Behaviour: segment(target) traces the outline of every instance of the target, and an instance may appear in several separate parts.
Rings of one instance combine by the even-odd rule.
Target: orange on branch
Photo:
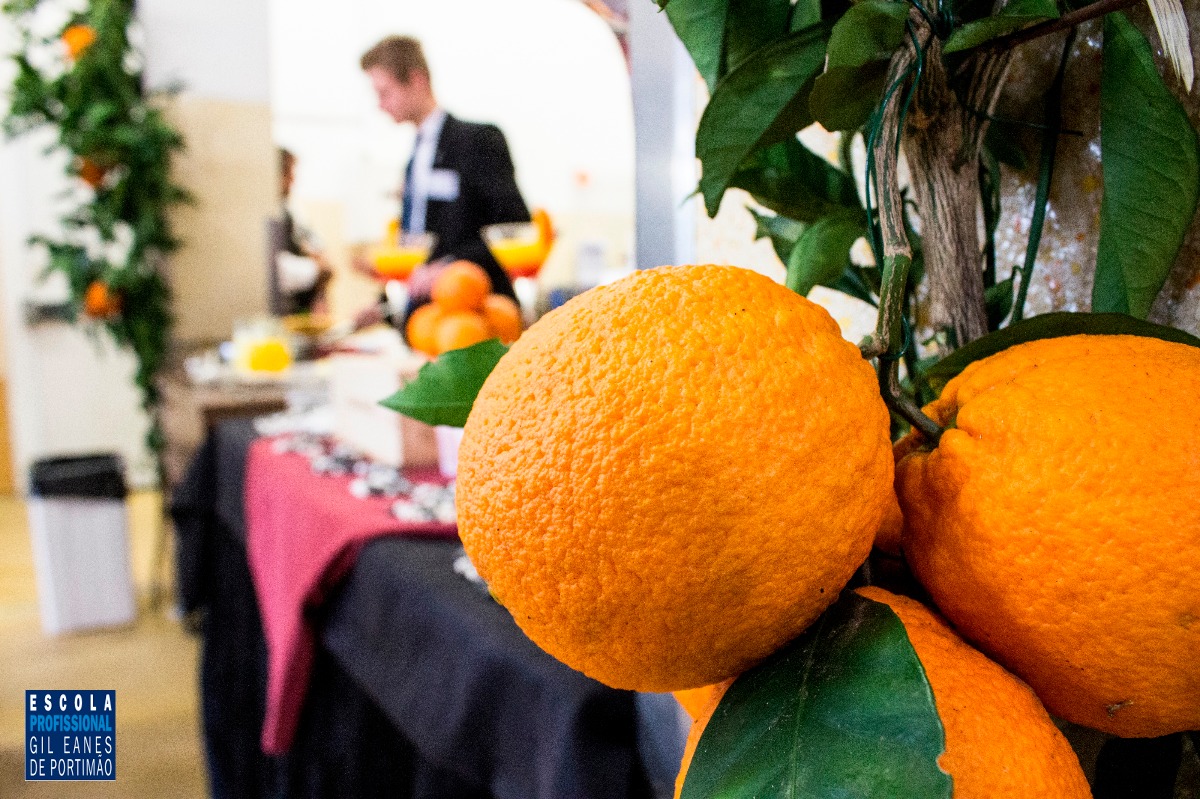
[[[432,287],[432,299],[449,311],[475,311],[480,309],[492,289],[491,280],[483,269],[472,262],[460,260],[449,265],[436,278]]]
[[[79,159],[78,166],[78,171],[79,177],[93,189],[99,188],[103,182],[108,170],[89,158],[84,157]]]
[[[1024,343],[973,364],[948,384],[927,412],[948,429],[932,450],[916,436],[898,442],[897,491],[904,513],[903,549],[914,572],[942,611],[969,640],[1029,683],[1051,711],[1067,720],[1122,736],[1144,737],[1200,728],[1200,593],[1195,584],[1200,542],[1200,349],[1140,336],[1077,336]]]
[[[612,686],[649,691],[679,690],[719,682],[750,667],[800,632],[828,606],[865,558],[888,505],[892,464],[888,417],[872,370],[825,310],[761,275],[737,267],[693,266],[655,268],[591,290],[553,311],[523,333],[487,379],[468,420],[460,453],[457,498],[461,539],[480,573],[528,636],[560,660]]]
[[[120,295],[113,291],[103,280],[94,280],[87,288],[84,295],[83,304],[84,313],[91,318],[103,320],[112,318],[120,314],[122,304]]]
[[[61,40],[67,48],[67,53],[72,60],[76,60],[97,41],[97,34],[94,28],[84,23],[70,26],[64,30],[61,36]]]

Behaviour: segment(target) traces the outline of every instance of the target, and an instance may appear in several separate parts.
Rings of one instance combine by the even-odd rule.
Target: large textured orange
[[[448,311],[473,311],[481,309],[492,287],[490,278],[481,267],[469,261],[459,260],[449,265],[435,278],[431,291],[432,299]]]
[[[1021,344],[972,365],[949,384],[927,411],[949,429],[932,452],[923,451],[913,439],[897,445],[906,455],[897,468],[897,490],[906,519],[902,545],[914,571],[945,615],[972,641],[1028,682],[1051,711],[1069,720],[1123,736],[1151,736],[1200,728],[1200,594],[1196,581],[1200,557],[1200,348],[1129,336],[1074,336]]]
[[[1028,686],[964,642],[941,618],[914,600],[874,587],[857,589],[860,595],[888,605],[898,616],[925,671],[945,733],[946,749],[938,761],[941,768],[953,777],[955,799],[1086,799],[1092,795],[1075,753]]]
[[[733,267],[695,266],[648,270],[585,293],[548,315],[524,333],[489,376],[472,409],[460,452],[457,498],[461,538],[480,573],[529,636],[558,659],[612,686],[666,692],[718,682],[744,670],[799,633],[829,604],[866,556],[887,505],[892,466],[887,417],[872,370],[825,311],[762,275]]]
[[[945,732],[946,749],[937,764],[953,778],[953,799],[1087,799],[1092,795],[1075,754],[1030,688],[960,639],[938,616],[916,601],[873,587],[857,589],[862,596],[888,605],[900,619],[928,678]],[[705,689],[705,703],[695,716],[676,783],[676,798],[680,795],[696,745],[731,681]]]

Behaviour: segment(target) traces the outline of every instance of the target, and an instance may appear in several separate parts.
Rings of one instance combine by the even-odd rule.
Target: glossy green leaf
[[[476,397],[490,373],[508,349],[495,338],[469,347],[444,353],[435,361],[423,366],[415,379],[404,386],[395,394],[380,402],[385,407],[431,425],[464,426]]]
[[[787,34],[791,9],[790,0],[728,0],[729,10],[726,22],[725,61],[722,69],[726,72],[734,70],[761,48]]]
[[[1101,84],[1101,143],[1104,190],[1092,306],[1096,312],[1119,312],[1145,318],[1169,274],[1196,209],[1200,188],[1200,160],[1196,135],[1183,108],[1164,84],[1146,38],[1120,13],[1106,15]]]
[[[869,285],[866,276],[877,276],[877,271],[872,268],[860,268],[854,267],[847,270],[835,281],[829,287],[874,306],[878,307],[878,290]]]
[[[989,330],[996,330],[1012,310],[1014,295],[1014,278],[1010,277],[996,283],[985,290],[985,306]]]
[[[972,48],[998,37],[1021,29],[1031,24],[1057,18],[1059,14],[1055,0],[1013,0],[998,13],[963,25],[953,32],[947,41],[943,52],[947,54]]]
[[[726,23],[730,0],[669,0],[669,2],[660,2],[677,35],[683,43],[710,91],[714,90],[722,73]]]
[[[793,32],[804,30],[819,23],[822,17],[822,13],[820,0],[797,0],[792,7],[791,16],[789,23],[789,30]]]
[[[906,22],[910,6],[906,3],[889,0],[862,0],[849,8],[833,27],[828,44],[828,68],[843,67],[856,67],[875,61],[889,61],[904,39]]]
[[[800,236],[806,228],[805,224],[778,214],[762,214],[753,209],[749,209],[751,214],[756,221],[756,228],[755,239],[769,238],[778,257],[786,264]]]
[[[811,797],[815,799],[951,799],[953,780],[936,765],[944,748],[944,732],[928,681],[901,622],[889,607],[846,591],[838,602],[794,642],[737,679],[722,698],[697,745],[681,794],[682,799],[748,799],[755,797]]]
[[[807,111],[807,98],[800,95],[822,67],[825,51],[825,28],[818,27],[792,34],[762,49],[722,79],[716,87],[700,121],[696,139],[696,150],[702,164],[700,187],[709,216],[715,215],[723,195],[746,158],[755,150],[779,117],[803,102],[802,109]]]
[[[836,282],[846,270],[849,264],[849,250],[856,240],[866,234],[866,214],[850,212],[825,217],[808,228],[799,239],[788,260],[786,282],[787,287],[804,297],[815,285],[830,285]]]
[[[729,185],[749,191],[759,203],[775,212],[804,223],[809,223],[828,215],[849,209],[855,210],[861,208],[853,179],[821,157],[813,153],[793,136],[788,140],[757,151],[732,178]]]
[[[887,83],[888,61],[874,61],[858,66],[841,66],[829,68],[815,80],[809,99],[809,108],[815,120],[830,131],[855,131],[866,125],[882,99]]]
[[[1200,339],[1181,330],[1158,325],[1120,313],[1082,313],[1056,312],[1033,317],[988,334],[955,351],[932,367],[926,374],[927,379],[938,389],[973,362],[988,357],[1017,344],[1035,340],[1081,334],[1096,335],[1132,335],[1155,338],[1200,347]]]

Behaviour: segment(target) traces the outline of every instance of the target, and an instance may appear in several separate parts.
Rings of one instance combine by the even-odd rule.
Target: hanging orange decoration
[[[94,44],[97,39],[97,33],[90,25],[78,24],[67,27],[61,36],[61,40],[66,46],[69,58],[74,61],[78,59],[82,54]]]
[[[85,157],[79,159],[78,166],[78,173],[81,180],[88,184],[91,188],[96,189],[100,187],[107,173],[107,169],[94,161]]]
[[[86,316],[99,320],[106,320],[117,316],[121,313],[122,304],[120,295],[113,291],[103,280],[95,280],[88,287],[84,296],[83,308]]]

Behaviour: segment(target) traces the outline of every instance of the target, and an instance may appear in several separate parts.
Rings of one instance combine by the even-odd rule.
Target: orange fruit
[[[889,606],[899,618],[926,673],[945,732],[946,749],[938,763],[954,779],[954,799],[1091,799],[1090,790],[1075,753],[1030,688],[963,641],[943,620],[917,601],[874,587],[856,589],[858,594]]]
[[[485,320],[480,314],[468,311],[446,313],[437,323],[435,338],[436,349],[438,354],[448,351],[467,347],[494,337]]]
[[[499,338],[505,344],[511,344],[520,336],[522,328],[522,321],[519,306],[508,296],[491,294],[486,297],[483,304],[482,313],[494,335]]]
[[[97,34],[94,28],[85,24],[78,24],[67,27],[62,34],[61,39],[67,49],[68,55],[72,60],[76,60],[97,41]]]
[[[107,173],[106,169],[95,162],[87,158],[80,158],[78,165],[78,172],[81,179],[94,189],[98,188],[102,183]]]
[[[416,308],[410,315],[405,328],[406,337],[411,347],[416,350],[430,356],[438,355],[437,337],[438,325],[447,314],[446,310],[439,304],[431,302]]]
[[[695,706],[695,712],[690,708],[686,708],[694,720],[685,744],[685,749],[676,781],[675,790],[676,799],[680,797],[689,767],[703,732],[724,695],[736,678],[731,678],[721,683],[694,690],[703,694],[695,698],[704,700]]]
[[[431,292],[433,300],[449,311],[479,310],[483,306],[485,299],[491,292],[491,282],[486,272],[479,266],[471,262],[460,260],[451,264],[442,271],[434,281]]]
[[[904,512],[903,548],[913,570],[940,609],[962,634],[1031,685],[1052,713],[1074,722],[1129,738],[1200,729],[1200,593],[1195,584],[1200,545],[1200,348],[1133,336],[1072,336],[1025,343],[973,364],[948,384],[926,411],[948,429],[931,452],[916,437],[898,443],[897,492]]]
[[[722,694],[728,683],[719,683],[719,684],[690,689],[686,689],[673,692],[673,696],[680,705],[694,721],[703,716],[712,698],[713,692],[719,690]]]
[[[109,319],[119,314],[121,310],[121,300],[120,295],[110,290],[109,286],[104,281],[96,280],[87,287],[83,300],[83,308],[86,315],[95,319]]]
[[[893,467],[885,408],[872,370],[825,310],[761,275],[736,267],[694,266],[647,270],[584,293],[530,326],[493,370],[475,401],[459,453],[457,501],[461,539],[483,578],[529,636],[558,659],[611,686],[647,691],[674,691],[718,682],[743,671],[798,634],[828,606],[865,558],[886,508]]]
[[[955,799],[1091,799],[1090,789],[1076,755],[1030,688],[960,639],[945,622],[920,603],[876,587],[856,589],[860,595],[889,606],[899,618],[928,678],[945,732],[945,749],[937,764],[953,778]],[[676,798],[680,795],[695,748],[730,682],[710,688],[709,699],[691,727],[676,785]]]

